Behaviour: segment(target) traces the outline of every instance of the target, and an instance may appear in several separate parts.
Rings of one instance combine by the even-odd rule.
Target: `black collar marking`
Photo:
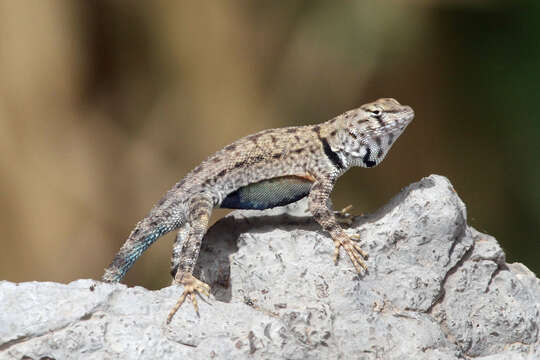
[[[344,164],[336,153],[332,151],[330,146],[326,138],[322,137],[319,137],[323,145],[323,149],[325,154],[336,167],[341,170],[345,168]]]
[[[376,165],[376,162],[370,160],[371,154],[371,150],[369,146],[367,146],[366,151],[366,153],[362,160],[366,166],[366,167],[370,168]]]

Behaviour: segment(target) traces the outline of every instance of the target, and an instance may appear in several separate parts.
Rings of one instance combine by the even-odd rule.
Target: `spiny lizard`
[[[346,112],[326,122],[316,125],[270,129],[240,139],[212,155],[173,187],[135,227],[103,276],[103,281],[114,282],[120,281],[140,255],[161,236],[175,229],[179,229],[173,248],[171,272],[174,278],[173,283],[184,285],[184,292],[167,318],[168,323],[186,298],[190,297],[197,312],[196,292],[209,295],[210,287],[192,275],[199,253],[203,237],[206,233],[211,212],[214,207],[237,209],[266,209],[291,203],[308,196],[309,209],[314,218],[331,237],[335,245],[334,262],[338,259],[340,246],[344,248],[358,272],[368,269],[363,260],[368,256],[352,238],[340,226],[330,205],[330,195],[337,179],[352,166],[373,167],[382,161],[393,144],[414,117],[413,109],[390,98],[383,98]]]

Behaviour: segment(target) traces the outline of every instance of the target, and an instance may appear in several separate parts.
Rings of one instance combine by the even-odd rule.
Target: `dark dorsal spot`
[[[388,146],[392,145],[392,144],[394,140],[394,134],[392,133],[389,134],[388,142]]]
[[[271,156],[275,159],[277,159],[281,158],[281,154],[279,153],[275,154],[274,154]]]
[[[332,150],[326,138],[320,138],[321,141],[323,145],[323,148],[324,152],[331,162],[339,169],[343,169],[344,165],[338,155],[334,152]]]
[[[297,128],[290,128],[285,131],[288,133],[293,133],[297,132]]]
[[[258,138],[262,135],[260,134],[254,134],[250,136],[247,139],[253,142],[254,143],[256,143]]]
[[[203,211],[207,208],[207,204],[206,204],[202,202],[198,202],[196,203],[191,205],[190,210],[190,216],[193,217],[197,218],[199,217],[197,213],[201,211],[202,209]]]
[[[252,161],[254,163],[259,162],[263,160],[264,160],[264,156],[260,155],[259,155],[255,157],[254,157]]]
[[[320,136],[320,127],[321,126],[317,125],[313,127],[312,130],[317,133],[318,136]]]
[[[206,209],[202,208],[201,209],[197,209],[199,210],[193,214],[192,212],[192,216],[196,219],[200,219],[201,218],[208,213]]]
[[[202,166],[197,166],[199,167],[196,167],[193,171],[195,174],[200,172],[201,170],[202,172]]]
[[[276,137],[273,135],[271,135],[271,140],[274,145],[277,141]]]
[[[181,187],[185,182],[184,178],[183,180],[182,180],[175,185],[175,189],[176,187],[177,189]]]
[[[245,162],[243,161],[238,161],[240,162],[236,162],[234,165],[234,168],[239,168],[245,165]]]
[[[217,163],[221,162],[221,158],[217,157],[216,157],[211,160],[215,163]]]
[[[190,211],[194,212],[198,210],[210,207],[208,200],[201,198],[199,199],[197,199],[191,203],[190,204]]]
[[[336,135],[337,131],[335,130],[333,130],[330,134],[330,136],[334,137]]]
[[[231,144],[227,146],[226,145],[225,150],[230,151],[232,151],[236,149],[236,145],[235,144]]]
[[[298,153],[298,154],[302,152],[303,152],[304,149],[300,148],[293,150],[293,152]]]
[[[221,170],[217,175],[217,177],[221,177],[225,175],[227,172],[227,170],[225,169],[223,170]]]
[[[332,232],[336,230],[338,227],[338,225],[336,224],[332,224],[330,225],[323,230],[326,230],[328,232]]]
[[[170,274],[174,279],[175,277],[178,269],[178,265],[174,266],[173,268],[171,268]]]
[[[300,137],[297,135],[295,135],[295,140],[298,142],[300,142]]]
[[[366,166],[367,167],[369,168],[375,166],[376,164],[375,162],[370,160],[371,154],[371,150],[368,146],[366,149],[366,153],[363,158],[362,160]]]
[[[370,120],[366,119],[361,119],[356,122],[359,124],[361,124]]]

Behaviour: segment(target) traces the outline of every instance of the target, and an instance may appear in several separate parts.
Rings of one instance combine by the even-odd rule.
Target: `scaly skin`
[[[168,322],[189,295],[197,311],[195,292],[208,294],[209,286],[195,278],[192,274],[198,257],[202,240],[207,228],[212,209],[218,207],[249,209],[264,209],[287,204],[308,196],[310,210],[314,218],[331,237],[335,245],[335,262],[338,257],[340,247],[344,248],[358,272],[368,269],[363,260],[368,256],[342,229],[329,205],[330,194],[338,178],[352,166],[373,167],[382,161],[393,144],[414,117],[414,111],[408,106],[399,104],[396,100],[384,98],[346,112],[326,122],[316,125],[265,130],[238,140],[212,155],[198,166],[172,188],[151,211],[149,215],[138,223],[104,274],[103,280],[110,282],[120,281],[139,256],[160,236],[178,228],[178,233],[173,249],[171,273],[174,277],[173,284],[184,284],[184,292],[168,318]]]

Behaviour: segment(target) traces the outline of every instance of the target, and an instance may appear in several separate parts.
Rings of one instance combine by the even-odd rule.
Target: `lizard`
[[[152,209],[148,216],[139,221],[103,275],[103,282],[119,282],[141,254],[161,236],[173,230],[179,230],[173,245],[171,268],[174,285],[183,285],[183,292],[166,319],[168,324],[188,296],[198,314],[197,293],[209,296],[210,286],[196,278],[193,273],[212,210],[216,207],[235,209],[253,209],[262,210],[295,202],[307,196],[309,210],[315,220],[330,236],[334,243],[334,263],[338,261],[340,247],[345,250],[357,272],[367,271],[367,267],[364,261],[369,255],[358,245],[359,236],[347,234],[341,226],[331,206],[330,196],[336,180],[350,168],[356,166],[370,168],[378,165],[414,117],[414,109],[391,98],[382,98],[343,113],[321,124],[272,129],[266,130],[241,138],[210,156],[171,188]]]

